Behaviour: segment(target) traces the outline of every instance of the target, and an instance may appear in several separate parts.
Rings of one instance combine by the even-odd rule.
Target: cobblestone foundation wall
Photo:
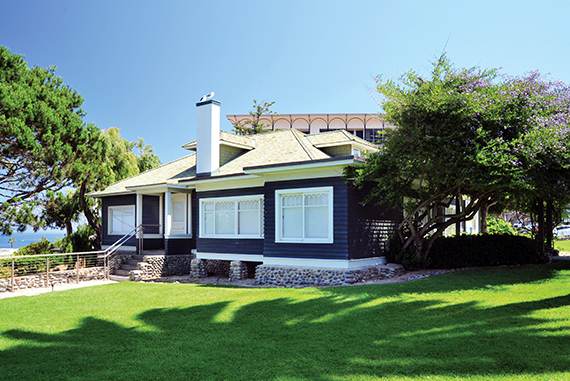
[[[77,279],[77,274],[75,270],[71,271],[66,271],[49,274],[49,280],[46,274],[40,274],[14,278],[14,290],[21,290],[31,288],[51,287],[53,285],[71,283],[76,283]],[[94,268],[80,269],[79,272],[79,282],[84,281],[101,280],[105,279],[104,268],[102,267],[92,267]],[[0,292],[6,292],[11,291],[11,278],[4,279],[0,279]]]
[[[229,276],[230,272],[230,261],[220,260],[206,260],[206,268],[208,275]]]
[[[191,273],[191,263],[195,256],[196,255],[191,254],[189,255],[145,255],[143,259],[145,261],[138,264],[138,270],[131,271],[130,280],[145,280],[158,278],[162,276],[181,275]]]
[[[299,267],[260,265],[256,267],[255,280],[256,284],[265,285],[288,286],[336,286],[353,284],[367,281],[373,279],[383,279],[392,277],[403,273],[404,269],[399,265],[388,264],[384,265],[358,268],[349,270],[332,268],[319,268]]]
[[[247,279],[248,275],[247,266],[245,262],[239,261],[232,261],[231,263],[230,261],[229,280],[230,282],[245,279]]]

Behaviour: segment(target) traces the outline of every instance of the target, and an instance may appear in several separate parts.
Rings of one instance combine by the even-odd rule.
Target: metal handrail
[[[134,228],[134,229],[123,236],[106,249],[104,250],[84,252],[51,254],[41,254],[21,256],[12,255],[6,256],[2,256],[0,259],[5,260],[12,260],[11,285],[11,290],[14,291],[14,260],[24,260],[30,258],[38,258],[42,257],[46,258],[47,263],[46,267],[48,277],[49,275],[49,261],[50,257],[54,257],[68,255],[77,256],[77,282],[79,282],[79,255],[97,255],[98,258],[103,260],[105,279],[108,279],[109,271],[109,257],[115,254],[119,248],[125,244],[130,239],[139,233],[143,233],[138,236],[139,242],[139,252],[142,252],[143,248],[143,244],[144,228],[152,226],[161,226],[160,224],[156,225],[148,224],[141,224]]]

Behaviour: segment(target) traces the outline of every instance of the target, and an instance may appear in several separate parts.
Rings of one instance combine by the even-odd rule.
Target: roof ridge
[[[311,160],[315,160],[315,158],[305,145],[301,138],[304,137],[306,138],[306,134],[302,133],[303,132],[296,130],[298,129],[291,129],[293,135],[303,149],[307,154]],[[303,134],[301,136],[297,135],[299,134]]]

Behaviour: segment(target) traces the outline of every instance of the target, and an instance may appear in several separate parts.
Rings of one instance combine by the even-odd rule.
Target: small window
[[[207,238],[263,238],[263,196],[244,196],[246,197],[205,199],[200,200],[200,237]]]
[[[124,235],[130,232],[134,229],[135,225],[135,205],[124,205],[122,206],[110,206],[108,209],[108,235]]]
[[[170,236],[181,235],[191,235],[191,209],[190,194],[174,193],[171,196],[171,212],[172,216],[170,232]]]
[[[281,190],[276,191],[276,242],[282,242],[317,243],[333,243],[333,187],[324,187],[322,188],[312,188]]]

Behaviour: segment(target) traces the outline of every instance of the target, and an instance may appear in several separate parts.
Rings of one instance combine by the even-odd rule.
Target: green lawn
[[[331,380],[570,380],[570,264],[560,263],[528,267],[468,270],[398,284],[329,288],[286,289],[280,288],[246,289],[179,284],[151,284],[123,283],[0,300],[0,380]]]
[[[570,252],[570,240],[563,240],[559,241],[554,241],[554,245],[555,249],[556,249],[563,252]]]

